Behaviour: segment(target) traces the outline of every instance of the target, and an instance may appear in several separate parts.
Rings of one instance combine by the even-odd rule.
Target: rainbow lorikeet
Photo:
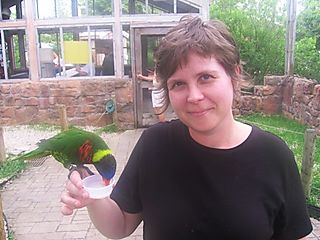
[[[21,159],[22,160],[31,160],[52,155],[56,160],[63,164],[64,168],[69,168],[75,165],[79,168],[83,167],[89,170],[82,164],[93,164],[102,177],[106,185],[108,185],[115,174],[116,168],[116,161],[109,148],[102,138],[94,133],[75,128],[70,128],[70,129],[62,132],[48,139],[42,140],[38,143],[38,148],[15,158],[15,160]],[[88,173],[92,173],[90,169]]]

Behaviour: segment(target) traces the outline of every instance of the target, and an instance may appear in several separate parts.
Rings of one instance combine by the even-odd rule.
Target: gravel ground
[[[16,155],[22,152],[31,150],[37,147],[37,143],[42,139],[45,139],[53,136],[59,132],[53,128],[47,129],[49,130],[41,129],[37,129],[33,127],[27,126],[16,126],[14,127],[4,127],[4,142],[7,155],[12,154]]]

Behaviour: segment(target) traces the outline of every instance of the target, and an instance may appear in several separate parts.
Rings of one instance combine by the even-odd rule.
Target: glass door
[[[147,78],[151,79],[153,74],[154,68],[154,52],[158,44],[160,39],[164,36],[169,29],[168,27],[131,27],[131,33],[133,34],[134,38],[132,49],[133,65],[133,79],[134,89],[135,97],[134,95],[135,113],[135,123],[136,127],[147,127],[157,122],[158,122],[158,116],[156,115],[152,105],[152,101],[151,94],[153,87],[152,81],[146,79],[142,80],[137,77],[140,74]]]

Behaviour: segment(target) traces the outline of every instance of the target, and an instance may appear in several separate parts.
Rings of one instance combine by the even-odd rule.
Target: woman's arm
[[[142,219],[141,214],[137,213],[138,214],[131,214],[124,211],[120,209],[116,202],[109,198],[105,199],[99,200],[87,206],[88,211],[91,219],[97,229],[104,235],[110,238],[114,238],[116,239],[126,237],[130,235],[137,227],[140,223]]]
[[[139,80],[149,81],[153,81],[153,76],[145,76],[141,74],[138,74],[137,77]]]

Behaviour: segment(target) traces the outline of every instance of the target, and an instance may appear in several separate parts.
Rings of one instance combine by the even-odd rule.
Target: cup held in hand
[[[82,180],[83,182],[84,189],[89,193],[90,198],[95,199],[100,199],[104,198],[109,197],[112,191],[113,187],[114,179],[111,179],[110,184],[106,186],[102,178],[102,176],[98,175],[90,175]]]

